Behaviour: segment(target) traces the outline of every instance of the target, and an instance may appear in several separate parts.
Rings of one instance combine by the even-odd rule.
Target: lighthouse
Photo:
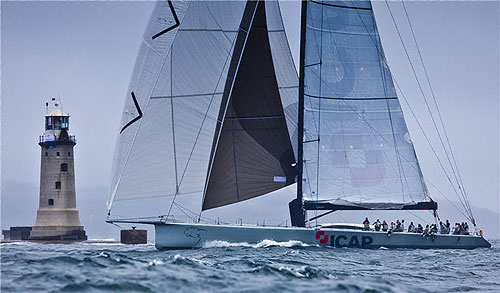
[[[69,115],[63,112],[59,101],[52,97],[51,101],[46,103],[45,127],[45,131],[39,138],[39,145],[41,148],[41,163],[39,207],[37,214],[36,222],[32,229],[29,240],[54,241],[82,241],[87,239],[84,227],[80,224],[79,214],[76,204],[75,177],[74,168],[74,147],[76,144],[75,136],[69,134]]]

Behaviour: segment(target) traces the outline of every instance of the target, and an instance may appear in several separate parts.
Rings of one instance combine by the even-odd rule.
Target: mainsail
[[[427,197],[427,191],[393,83],[391,74],[384,55],[370,1],[319,1],[311,0],[304,4],[306,16],[303,42],[303,98],[303,170],[302,185],[306,209],[354,209],[358,207],[388,209],[405,208],[404,203],[416,203]]]
[[[277,1],[168,1],[157,2],[142,41],[126,99],[114,156],[111,189],[108,205],[109,211],[114,201],[198,193],[204,193],[203,210],[248,199],[281,188],[294,182],[296,173],[294,169],[297,131],[297,109],[298,79],[288,46]]]

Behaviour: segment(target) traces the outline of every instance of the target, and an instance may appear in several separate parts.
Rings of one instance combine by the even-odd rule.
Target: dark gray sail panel
[[[295,159],[281,100],[272,57],[267,26],[265,1],[248,2],[238,36],[219,114],[219,121],[215,136],[219,138],[212,151],[213,162],[210,168],[203,206],[203,210],[209,209],[245,200],[268,193],[294,183],[296,173],[293,166]],[[255,14],[252,20],[254,10]]]

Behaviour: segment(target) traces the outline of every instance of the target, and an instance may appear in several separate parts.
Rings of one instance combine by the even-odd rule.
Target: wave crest
[[[241,247],[258,248],[281,247],[291,248],[296,247],[309,247],[310,245],[297,240],[292,240],[284,242],[280,242],[266,239],[261,241],[256,244],[252,244],[245,242],[239,242],[233,243],[225,241],[217,240],[205,242],[203,245],[203,248],[214,248],[235,247]]]

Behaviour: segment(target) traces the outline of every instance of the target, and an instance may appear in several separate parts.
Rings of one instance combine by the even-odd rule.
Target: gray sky
[[[60,93],[64,110],[71,114],[70,132],[78,137],[75,155],[77,197],[80,189],[99,187],[103,192],[101,201],[94,203],[104,207],[109,187],[112,156],[127,87],[141,39],[154,3],[145,2],[1,2],[1,90],[2,98],[1,121],[1,146],[2,190],[6,183],[13,182],[39,185],[40,151],[37,138],[43,131],[44,102]],[[499,2],[457,2],[417,1],[406,4],[415,32],[471,202],[477,206],[497,211],[499,210]],[[376,1],[374,7],[384,48],[391,70],[435,146],[439,141],[433,133],[433,128],[384,2]],[[416,150],[425,176],[452,200],[456,199],[407,107],[401,101]],[[293,55],[297,60],[299,33],[299,2],[282,2],[282,11]],[[389,2],[414,62],[418,60],[400,2]],[[441,195],[431,188],[432,196],[439,201],[443,201]],[[13,208],[2,204],[2,210]]]

